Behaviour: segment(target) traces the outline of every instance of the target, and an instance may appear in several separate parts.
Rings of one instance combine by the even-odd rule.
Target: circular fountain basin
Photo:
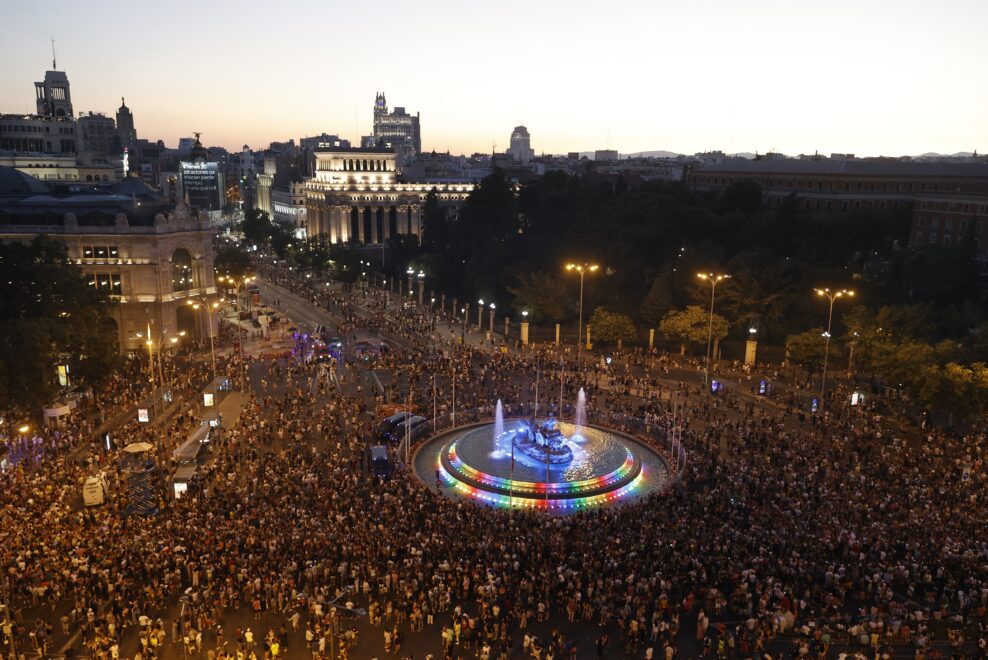
[[[565,446],[572,454],[572,460],[561,464],[546,461],[513,449],[512,438],[521,431],[525,421],[506,420],[500,437],[494,438],[494,424],[479,424],[452,430],[430,439],[416,452],[414,467],[417,474],[427,484],[439,482],[442,491],[449,496],[469,498],[502,507],[536,507],[564,513],[602,505],[611,505],[633,500],[662,488],[668,483],[670,471],[664,459],[654,450],[627,434],[594,426],[576,426],[570,423],[559,423]]]

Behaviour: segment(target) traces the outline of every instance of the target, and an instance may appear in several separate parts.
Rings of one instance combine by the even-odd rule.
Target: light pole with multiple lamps
[[[247,370],[244,339],[240,316],[240,288],[253,281],[255,277],[245,275],[238,280],[230,276],[222,276],[217,279],[232,285],[235,291],[235,298],[237,317],[238,334],[240,338],[240,348],[242,365],[243,383],[245,388],[249,388],[249,383],[247,377]]]
[[[705,371],[704,386],[708,386],[710,379],[711,351],[712,337],[712,328],[716,285],[722,281],[728,279],[732,276],[725,274],[703,273],[698,273],[697,277],[711,285],[711,293],[708,329],[708,336]]]
[[[595,272],[599,269],[599,265],[587,263],[580,264],[568,263],[565,267],[567,271],[576,272],[580,275],[579,313],[578,326],[578,370],[582,362],[582,352],[583,338],[582,329],[583,307],[584,278],[587,273]]]
[[[824,408],[825,393],[829,351],[829,346],[831,335],[833,310],[835,301],[843,297],[854,297],[854,290],[843,289],[834,291],[828,288],[817,288],[813,290],[818,296],[827,298],[829,302],[828,322],[826,331],[823,336],[825,337],[825,353],[821,381],[821,385],[819,405],[820,409]]]
[[[214,334],[212,322],[211,310],[216,310],[220,305],[216,302],[210,303],[204,298],[188,299],[188,303],[194,310],[201,311],[205,311],[207,315],[207,321],[209,325],[209,333],[211,356],[213,378],[214,382],[217,376],[214,341]]]

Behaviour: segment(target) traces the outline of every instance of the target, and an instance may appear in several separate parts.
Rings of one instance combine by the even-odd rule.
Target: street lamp
[[[496,309],[495,303],[491,302],[489,306],[490,311],[489,316],[489,335],[493,338],[493,326],[495,311],[495,307]]]
[[[411,294],[412,288],[412,282],[415,272],[413,268],[409,266],[406,271],[408,287],[409,294]]]
[[[578,264],[568,263],[565,267],[567,271],[574,271],[578,273],[580,277],[579,313],[578,328],[578,370],[581,366],[582,354],[583,337],[582,328],[583,306],[584,279],[585,275],[599,270],[599,265],[586,263]]]
[[[218,302],[209,303],[204,299],[198,299],[200,302],[191,299],[187,302],[197,311],[202,310],[207,312],[207,321],[209,325],[209,335],[210,343],[213,380],[217,378],[214,342],[214,334],[210,310],[216,310],[219,306]]]
[[[521,344],[524,346],[529,343],[529,325],[528,318],[529,314],[528,310],[523,310],[521,313],[522,317],[521,328]]]
[[[822,410],[825,404],[824,402],[827,370],[829,353],[829,346],[831,335],[833,308],[836,300],[843,297],[854,297],[854,290],[843,289],[834,291],[828,288],[815,288],[814,291],[818,296],[827,298],[829,302],[828,323],[826,332],[822,335],[825,337],[825,354],[821,382],[821,388],[819,406]]]
[[[477,330],[480,331],[482,326],[482,315],[484,304],[484,300],[479,298],[478,303],[478,325]]]
[[[425,275],[424,271],[420,270],[417,274],[418,284],[418,305],[420,308],[423,306],[424,286],[424,281]]]
[[[708,337],[704,385],[708,386],[710,377],[711,351],[714,302],[716,285],[723,280],[730,279],[731,276],[726,274],[702,273],[698,273],[697,277],[711,285],[711,298],[708,331]]]
[[[245,349],[243,333],[240,316],[240,296],[239,291],[241,287],[255,280],[255,277],[245,275],[239,280],[230,276],[220,277],[219,280],[232,284],[235,290],[235,298],[237,317],[238,334],[240,338],[240,348],[242,365],[243,381],[245,389],[249,386],[247,378],[247,369],[245,355]]]

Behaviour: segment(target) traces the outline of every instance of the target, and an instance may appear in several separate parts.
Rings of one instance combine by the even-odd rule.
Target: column
[[[398,234],[403,234],[407,233],[408,219],[407,221],[408,213],[408,205],[402,205],[398,207],[396,219],[396,230]]]
[[[411,233],[417,237],[418,242],[421,242],[420,225],[420,221],[421,207],[418,205],[413,205],[412,208],[411,229]]]
[[[371,244],[378,244],[377,213],[375,207],[365,207],[365,215],[370,215],[371,233]]]
[[[381,207],[380,211],[382,216],[382,232],[383,230],[382,242],[387,242],[390,237],[390,207]]]
[[[356,238],[357,242],[361,243],[365,243],[364,226],[363,219],[360,207],[356,206],[357,221],[356,226],[357,233]],[[352,221],[353,211],[351,208],[350,215]]]

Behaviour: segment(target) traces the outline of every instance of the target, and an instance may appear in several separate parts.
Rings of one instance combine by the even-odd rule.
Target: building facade
[[[420,117],[418,113],[414,116],[406,112],[404,107],[395,107],[393,111],[389,112],[385,96],[382,92],[376,95],[373,118],[373,136],[378,144],[384,143],[389,145],[407,162],[422,152],[420,125]]]
[[[149,321],[156,336],[177,337],[183,330],[189,337],[207,337],[216,320],[197,313],[188,303],[189,299],[216,296],[213,274],[212,228],[207,214],[195,212],[184,204],[172,205],[136,177],[130,177],[108,188],[99,189],[66,186],[65,190],[50,189],[36,179],[10,168],[0,167],[0,241],[27,241],[42,233],[64,242],[71,260],[93,286],[103,288],[117,304],[113,310],[121,351],[141,351],[144,340],[136,334],[145,331]]]
[[[315,176],[304,183],[308,236],[324,236],[332,243],[352,241],[363,244],[383,244],[393,235],[413,235],[421,239],[422,210],[429,190],[436,189],[440,204],[449,208],[458,208],[474,188],[470,182],[409,182],[400,180],[396,153],[387,148],[315,149]]]
[[[690,182],[694,190],[720,192],[735,183],[751,179],[761,186],[764,205],[778,206],[793,197],[800,208],[832,212],[846,212],[864,209],[909,209],[918,194],[953,192],[988,192],[988,164],[978,163],[917,162],[886,159],[862,159],[840,160],[824,159],[764,159],[760,160],[732,159],[695,168],[690,175]]]
[[[510,146],[508,151],[516,162],[523,163],[528,163],[534,156],[534,151],[531,149],[529,132],[525,126],[516,126],[510,137]]]
[[[73,117],[70,87],[66,73],[62,71],[51,70],[46,72],[43,82],[35,82],[37,112],[38,116],[68,118]]]
[[[972,240],[977,255],[982,259],[988,259],[988,198],[988,194],[938,193],[922,193],[915,195],[909,245],[920,248],[933,245],[956,248],[961,246],[965,240]]]
[[[270,189],[270,200],[273,221],[291,226],[294,230],[296,237],[303,239],[308,237],[307,219],[307,206],[306,183],[302,181],[290,181],[283,185],[279,185]]]
[[[87,162],[104,161],[114,156],[121,150],[116,125],[113,119],[100,113],[90,112],[78,118],[77,123],[80,150],[80,154]]]
[[[137,140],[137,135],[135,127],[133,115],[129,108],[126,106],[124,98],[122,97],[121,104],[116,113],[116,118],[117,130],[120,144],[126,146]]]

